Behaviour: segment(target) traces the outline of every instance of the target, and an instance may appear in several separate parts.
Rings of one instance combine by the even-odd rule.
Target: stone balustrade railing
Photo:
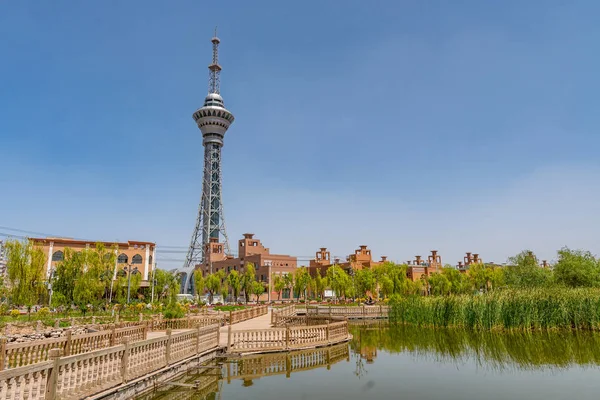
[[[301,326],[322,325],[328,322],[332,323],[346,320],[346,318],[342,316],[330,316],[325,314],[321,315],[312,314],[300,315],[302,316],[297,315],[283,316],[275,315],[272,319],[272,326],[276,327],[289,326]]]
[[[163,331],[169,329],[177,330],[182,329],[189,329],[217,324],[221,325],[225,323],[225,314],[219,315],[209,315],[189,316],[185,318],[171,319],[158,319],[146,322],[150,331]]]
[[[294,304],[279,308],[273,308],[271,315],[271,325],[278,326],[285,323],[287,317],[292,317],[297,315],[296,305]]]
[[[342,316],[350,319],[355,318],[359,319],[366,318],[388,318],[389,306],[385,305],[366,306],[330,306],[326,307],[320,306],[308,306],[306,310],[307,314],[312,315]]]
[[[219,339],[219,326],[215,324],[174,334],[169,329],[164,336],[132,343],[126,337],[121,344],[104,349],[76,355],[61,356],[62,350],[58,348],[50,350],[49,360],[31,365],[0,371],[0,399],[23,399],[34,400],[77,399],[92,395],[127,382],[175,363],[218,347]]]
[[[7,343],[5,339],[0,339],[0,371],[6,369],[24,366],[41,362],[48,360],[50,350],[54,348],[60,348],[64,355],[74,355],[108,347],[121,343],[124,338],[128,338],[133,342],[147,339],[148,327],[144,325],[122,328],[117,328],[112,324],[111,329],[80,335],[72,335],[70,331],[66,331],[66,335],[62,337],[19,343]]]
[[[278,328],[234,331],[230,328],[228,331],[228,351],[235,353],[260,352],[263,351],[282,351],[333,344],[350,339],[347,320],[342,322],[328,323],[322,325],[304,326],[295,326],[283,328]]]
[[[268,306],[265,305],[263,306],[250,307],[242,310],[230,311],[227,317],[227,321],[229,324],[233,324],[237,323],[264,315],[268,313]]]

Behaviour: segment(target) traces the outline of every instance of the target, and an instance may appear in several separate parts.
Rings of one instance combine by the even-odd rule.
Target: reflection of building
[[[153,269],[155,257],[155,243],[138,241],[130,241],[126,242],[98,242],[103,244],[108,252],[114,250],[117,256],[116,261],[117,274],[127,273],[127,269],[131,268],[132,274],[142,274],[142,286],[147,286],[148,276]],[[87,249],[95,249],[97,241],[87,241],[64,238],[49,238],[29,238],[35,245],[41,247],[47,257],[46,276],[61,262],[64,260],[64,253],[66,247],[76,252]]]
[[[354,251],[354,253],[346,257],[346,262],[340,264],[338,259],[332,262],[330,252],[325,248],[320,248],[320,250],[316,252],[315,257],[309,264],[309,271],[311,276],[315,276],[318,270],[323,277],[326,273],[328,268],[333,265],[338,265],[348,272],[351,270],[359,270],[365,268],[371,268],[386,262],[387,258],[386,256],[382,256],[380,261],[373,261],[371,251],[366,245],[360,245],[359,248]]]
[[[368,364],[372,364],[377,356],[377,347],[375,346],[361,346],[360,351],[360,356],[367,361]]]
[[[238,240],[238,257],[227,256],[224,251],[224,245],[211,237],[211,242],[207,244],[204,252],[205,256],[205,262],[200,267],[205,275],[213,272],[217,272],[222,270],[228,273],[233,270],[244,273],[246,263],[252,263],[256,271],[256,279],[266,285],[269,283],[269,276],[280,275],[293,274],[297,265],[297,258],[287,255],[271,254],[269,249],[264,247],[259,239],[254,238],[254,234],[246,233],[243,239]],[[271,299],[277,299],[277,293],[271,288]],[[266,295],[264,300],[268,299],[268,294]]]

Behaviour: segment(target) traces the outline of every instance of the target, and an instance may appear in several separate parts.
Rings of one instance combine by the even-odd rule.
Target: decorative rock
[[[42,332],[43,326],[41,321],[39,320],[37,320],[36,329],[36,333],[38,333]]]

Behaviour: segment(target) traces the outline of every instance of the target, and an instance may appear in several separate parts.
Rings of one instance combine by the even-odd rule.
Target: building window
[[[132,257],[132,264],[141,264],[142,262],[142,256],[138,254],[137,254]]]
[[[152,266],[153,258],[151,254],[149,257],[149,265]]]
[[[126,254],[122,253],[118,256],[118,263],[127,263],[128,261],[128,256]]]
[[[140,274],[140,271],[136,268],[138,267],[134,268],[131,272],[133,275]]]
[[[52,261],[55,262],[63,261],[64,259],[64,253],[61,251],[57,251],[53,253],[52,257]]]

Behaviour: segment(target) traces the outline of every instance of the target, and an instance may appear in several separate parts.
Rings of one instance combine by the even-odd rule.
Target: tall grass
[[[391,300],[390,322],[409,324],[420,326],[447,327],[462,327],[472,329],[495,330],[510,330],[517,329],[526,330],[557,329],[600,330],[600,289],[576,289],[555,288],[551,289],[515,290],[503,290],[475,296],[460,295],[462,296],[396,297]]]

